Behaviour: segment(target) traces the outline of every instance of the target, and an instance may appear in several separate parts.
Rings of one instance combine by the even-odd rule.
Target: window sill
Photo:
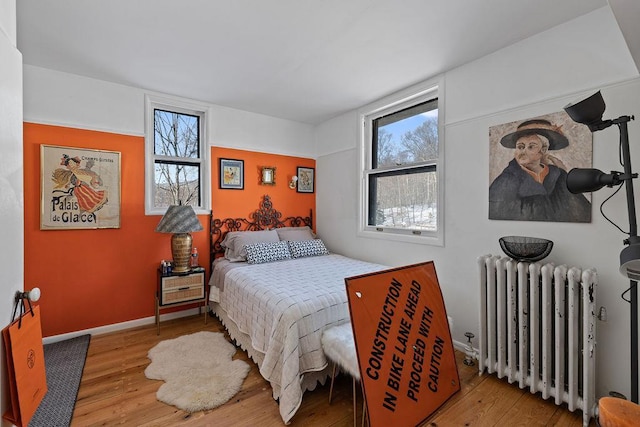
[[[444,247],[444,242],[442,236],[426,235],[415,235],[411,234],[394,232],[389,230],[379,231],[375,231],[366,229],[357,231],[357,236],[360,237],[402,242],[416,244],[435,246]]]

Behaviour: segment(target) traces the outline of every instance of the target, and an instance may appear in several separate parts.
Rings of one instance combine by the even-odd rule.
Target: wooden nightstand
[[[202,302],[205,307],[205,325],[207,322],[207,314],[206,305],[207,303],[205,285],[205,270],[201,267],[195,267],[191,271],[183,273],[178,273],[162,274],[162,270],[158,268],[158,284],[156,292],[156,296],[155,317],[158,336],[160,329],[160,310],[162,307],[182,305],[197,302]],[[199,314],[202,307],[198,306]]]

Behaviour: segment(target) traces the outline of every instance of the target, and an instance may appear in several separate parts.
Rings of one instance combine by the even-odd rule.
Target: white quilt
[[[328,364],[321,347],[321,335],[326,326],[340,324],[350,319],[344,278],[381,270],[389,267],[332,254],[324,256],[312,257],[245,266],[229,270],[224,277],[224,290],[219,292],[220,305],[237,325],[239,330],[249,335],[253,348],[265,355],[259,371],[272,385],[274,398],[279,400],[280,413],[285,423],[289,422],[301,403],[303,391],[300,384],[304,373],[324,369]]]

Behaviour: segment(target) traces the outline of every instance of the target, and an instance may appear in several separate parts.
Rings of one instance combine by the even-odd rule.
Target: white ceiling
[[[17,0],[17,25],[18,47],[26,64],[42,67],[292,120],[316,124],[514,43],[608,4],[605,0],[240,0]]]

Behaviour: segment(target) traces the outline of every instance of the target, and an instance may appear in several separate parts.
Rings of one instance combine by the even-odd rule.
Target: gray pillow
[[[278,242],[279,238],[277,232],[274,230],[264,230],[260,231],[228,232],[221,244],[221,245],[225,250],[225,258],[232,262],[239,262],[246,261],[247,254],[245,246],[250,244],[264,242]]]
[[[285,241],[298,241],[311,240],[315,238],[315,236],[312,231],[307,225],[303,227],[284,227],[275,229],[278,235],[280,240]]]

